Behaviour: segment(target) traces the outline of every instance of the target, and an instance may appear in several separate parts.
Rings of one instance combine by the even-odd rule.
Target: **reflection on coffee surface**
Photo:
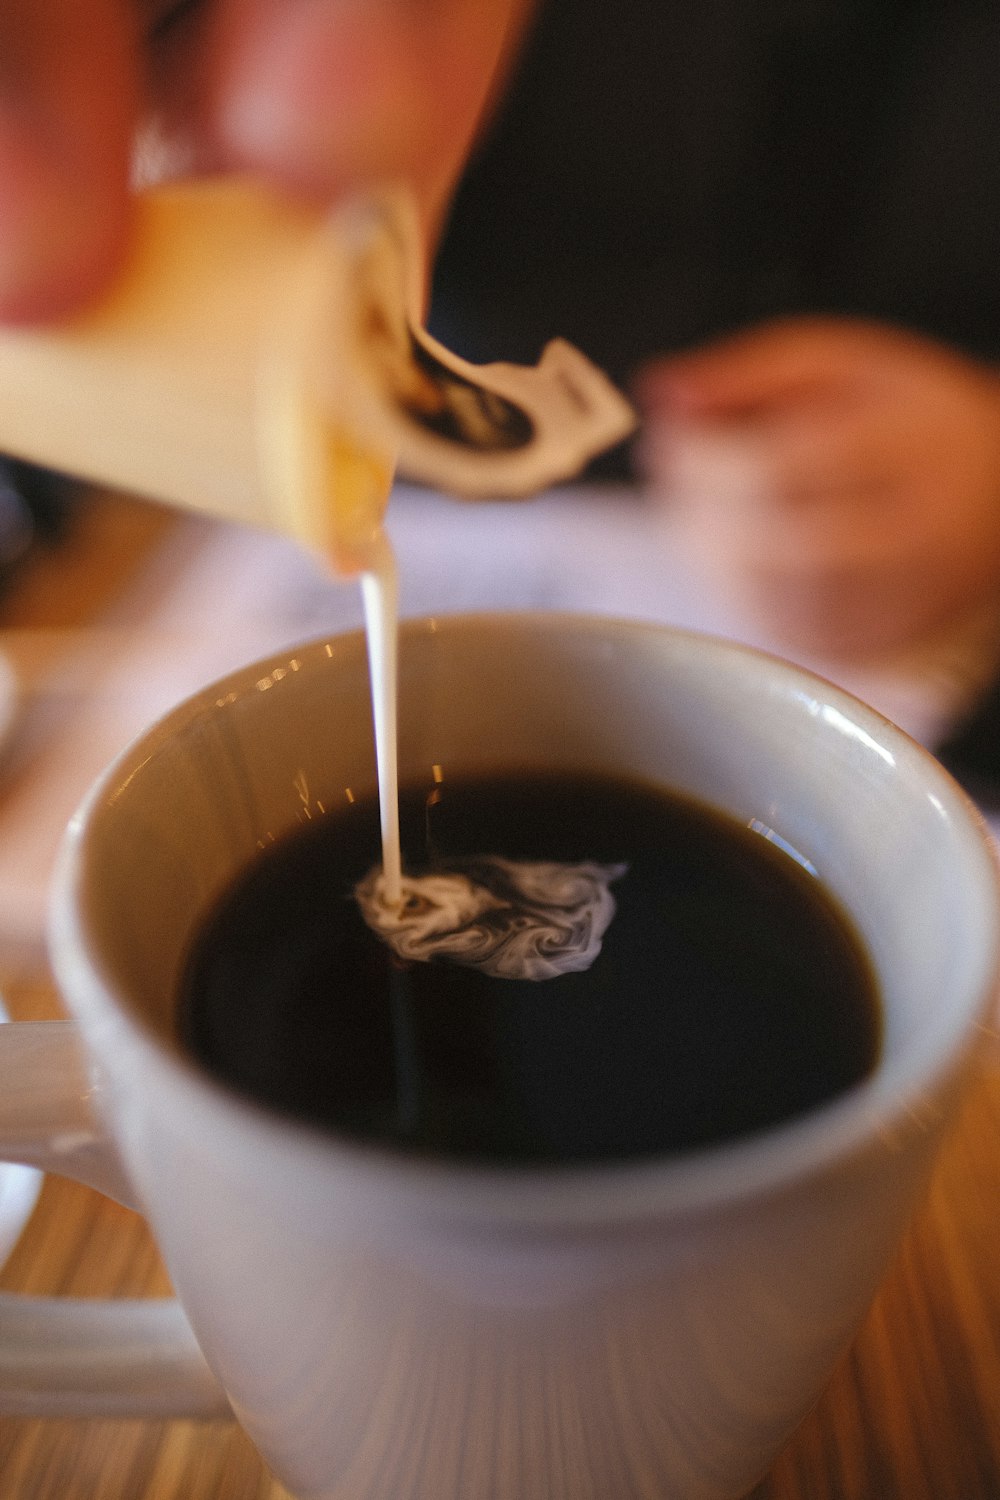
[[[469,873],[486,855],[499,862],[591,866],[614,891],[611,913],[590,965],[542,981],[503,977],[440,957],[404,960],[366,924],[354,894],[379,858],[379,819],[375,797],[303,825],[261,853],[208,917],[189,957],[180,1007],[183,1042],[205,1066],[234,1088],[273,1108],[356,1139],[495,1163],[596,1161],[697,1147],[768,1127],[828,1100],[870,1073],[880,1046],[880,1008],[870,964],[850,924],[817,877],[757,831],[657,788],[607,777],[549,774],[476,778],[447,775],[440,784],[404,787],[401,798],[404,869]]]

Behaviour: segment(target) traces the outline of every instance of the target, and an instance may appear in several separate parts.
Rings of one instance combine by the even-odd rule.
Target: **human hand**
[[[529,0],[243,0],[4,0],[0,10],[0,320],[30,320],[51,317],[81,302],[110,276],[125,250],[136,139],[142,143],[140,170],[146,175],[253,169],[300,193],[327,203],[371,180],[406,180],[415,191],[431,237],[529,7]]]
[[[854,320],[797,318],[770,323],[682,356],[654,361],[639,380],[639,400],[646,413],[644,460],[654,482],[668,490],[681,520],[711,568],[779,642],[830,655],[853,656],[915,638],[974,607],[1000,585],[1000,373],[928,339],[885,325]]]
[[[117,0],[4,0],[0,10],[0,316],[23,318],[41,317],[85,296],[99,278],[109,273],[122,249],[127,221],[126,193],[131,125],[136,111],[137,85],[130,29]]]

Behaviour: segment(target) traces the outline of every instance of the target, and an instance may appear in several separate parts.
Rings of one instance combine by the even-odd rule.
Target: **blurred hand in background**
[[[652,482],[672,496],[682,523],[708,568],[781,642],[826,654],[856,655],[917,636],[975,604],[1000,585],[1000,373],[934,341],[891,326],[846,319],[788,318],[738,333],[689,353],[650,362],[637,381],[646,420],[643,460]]]

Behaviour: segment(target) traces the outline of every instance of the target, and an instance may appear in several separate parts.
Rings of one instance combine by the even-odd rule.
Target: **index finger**
[[[288,4],[286,0],[219,0],[210,72],[209,105],[221,155],[231,165],[257,171],[327,202],[374,181],[405,181],[413,189],[427,221],[434,221],[443,211],[481,121],[497,94],[534,0],[315,0],[309,4]]]

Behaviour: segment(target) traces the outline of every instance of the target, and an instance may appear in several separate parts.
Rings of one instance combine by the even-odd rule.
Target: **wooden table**
[[[1000,1056],[1000,1046],[984,1066],[941,1158],[930,1193],[859,1336],[814,1412],[801,1427],[752,1500],[999,1500],[1000,1487]],[[0,1500],[280,1500],[287,1492],[270,1479],[249,1443],[232,1423],[0,1420]],[[38,1208],[0,1278],[1,1289],[37,1294],[112,1295],[164,1294],[169,1284],[142,1220],[81,1187],[52,1177],[45,1182]],[[156,544],[161,524],[127,510],[96,513],[63,569],[54,557],[5,602],[6,618],[46,619],[46,609],[82,618],[113,597],[115,568],[125,577],[131,557]],[[42,965],[0,958],[0,990],[17,1020],[59,1015],[59,1001]],[[102,563],[96,579],[86,565],[87,546],[96,546]]]
[[[928,1201],[920,1212],[863,1329],[820,1403],[798,1432],[752,1500],[998,1500],[1000,1484],[1000,1063],[985,1068],[942,1155]],[[278,1500],[287,1492],[269,1477],[250,1444],[232,1423],[0,1420],[0,1497],[4,1500]],[[143,1220],[82,1187],[51,1177],[44,1185],[39,1205],[0,1279],[2,1290],[86,1296],[162,1294],[170,1288]],[[50,983],[6,977],[8,1009],[20,1019],[59,1014]]]

